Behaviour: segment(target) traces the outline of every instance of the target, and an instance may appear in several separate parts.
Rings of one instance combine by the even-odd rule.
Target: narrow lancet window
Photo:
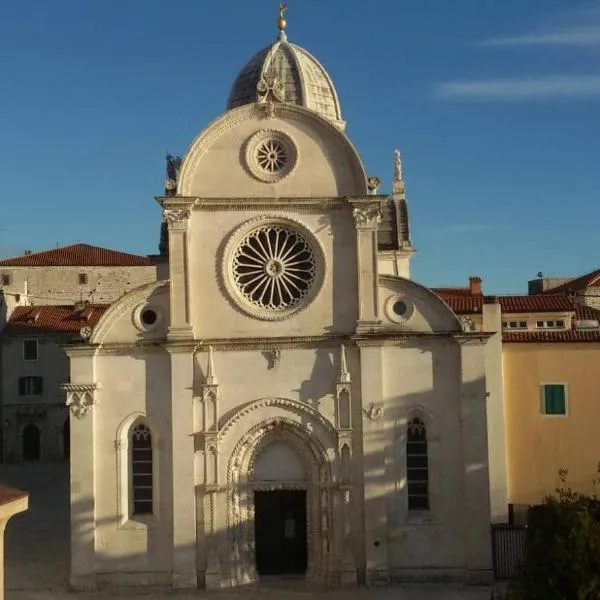
[[[422,420],[414,417],[408,424],[406,446],[407,468],[408,508],[410,511],[417,510],[429,510],[429,490],[428,467],[428,451],[427,434],[425,426]]]
[[[153,513],[153,456],[151,431],[145,423],[138,422],[133,425],[130,436],[130,444],[132,507],[132,511],[134,515],[147,515]]]

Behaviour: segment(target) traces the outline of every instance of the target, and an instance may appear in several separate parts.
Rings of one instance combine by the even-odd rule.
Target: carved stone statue
[[[166,159],[166,174],[165,189],[167,195],[174,195],[177,186],[180,168],[182,163],[182,158],[178,156],[172,156],[171,154],[167,154]]]
[[[396,149],[394,153],[395,154],[394,167],[394,177],[395,181],[402,181],[403,177],[402,170],[402,162],[400,150]]]

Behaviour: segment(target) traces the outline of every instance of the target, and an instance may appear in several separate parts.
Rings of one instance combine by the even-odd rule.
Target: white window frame
[[[525,331],[529,329],[529,325],[526,320],[518,319],[513,319],[509,320],[502,320],[502,329],[504,330],[521,331]],[[517,323],[517,326],[512,326],[511,323]],[[524,326],[520,325],[524,322]]]
[[[153,529],[158,527],[160,521],[159,474],[159,434],[157,425],[143,413],[136,413],[126,418],[118,428],[115,444],[117,455],[117,481],[119,516],[119,522],[118,527],[122,529]],[[147,425],[150,430],[152,442],[152,514],[133,514],[133,497],[131,451],[131,430],[140,421]]]
[[[556,318],[554,319],[536,320],[536,329],[555,330],[562,330],[566,329],[567,321],[563,318]],[[557,323],[562,321],[562,325],[548,325],[548,323]],[[542,325],[539,324],[542,323]]]
[[[570,416],[569,392],[569,388],[567,382],[555,381],[546,381],[539,384],[539,390],[540,412],[541,416],[547,418],[564,418]],[[546,413],[545,394],[545,386],[558,385],[563,386],[565,402],[565,414],[550,414]]]
[[[39,340],[36,338],[26,338],[22,340],[22,355],[23,361],[28,362],[35,362],[39,361]],[[25,344],[28,342],[35,342],[36,346],[36,358],[32,359],[30,358],[26,358],[25,353]]]

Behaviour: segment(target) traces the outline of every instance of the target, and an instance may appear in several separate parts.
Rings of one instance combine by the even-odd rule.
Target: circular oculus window
[[[148,332],[154,330],[159,325],[162,320],[162,310],[158,307],[145,304],[137,307],[134,312],[133,319],[134,324],[139,331]]]
[[[253,316],[267,320],[276,320],[286,318],[305,307],[319,291],[322,282],[324,261],[322,251],[317,242],[308,235],[300,231],[294,224],[283,219],[274,221],[264,217],[261,224],[242,230],[241,235],[234,235],[234,243],[230,242],[227,261],[228,265],[227,288],[245,311]]]
[[[296,165],[297,161],[297,151],[295,143],[287,134],[274,130],[261,130],[247,140],[245,156],[247,166],[252,175],[263,182],[272,183],[279,181],[289,175]]]
[[[408,298],[399,295],[395,295],[388,298],[385,306],[386,314],[390,320],[396,323],[402,323],[410,319],[414,311],[414,305]]]

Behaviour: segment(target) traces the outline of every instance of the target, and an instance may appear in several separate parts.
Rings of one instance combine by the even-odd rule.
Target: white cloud
[[[523,78],[514,78],[448,82],[438,84],[436,90],[436,97],[453,100],[485,100],[518,101],[556,99],[579,99],[600,98],[600,75],[554,75],[550,76],[534,76]]]
[[[528,34],[520,36],[492,39],[481,42],[480,46],[497,47],[528,46],[600,46],[600,25],[583,25],[549,31]]]
[[[470,233],[474,232],[510,230],[512,227],[504,225],[482,224],[466,224],[462,225],[454,225],[442,226],[434,230],[439,233]]]

